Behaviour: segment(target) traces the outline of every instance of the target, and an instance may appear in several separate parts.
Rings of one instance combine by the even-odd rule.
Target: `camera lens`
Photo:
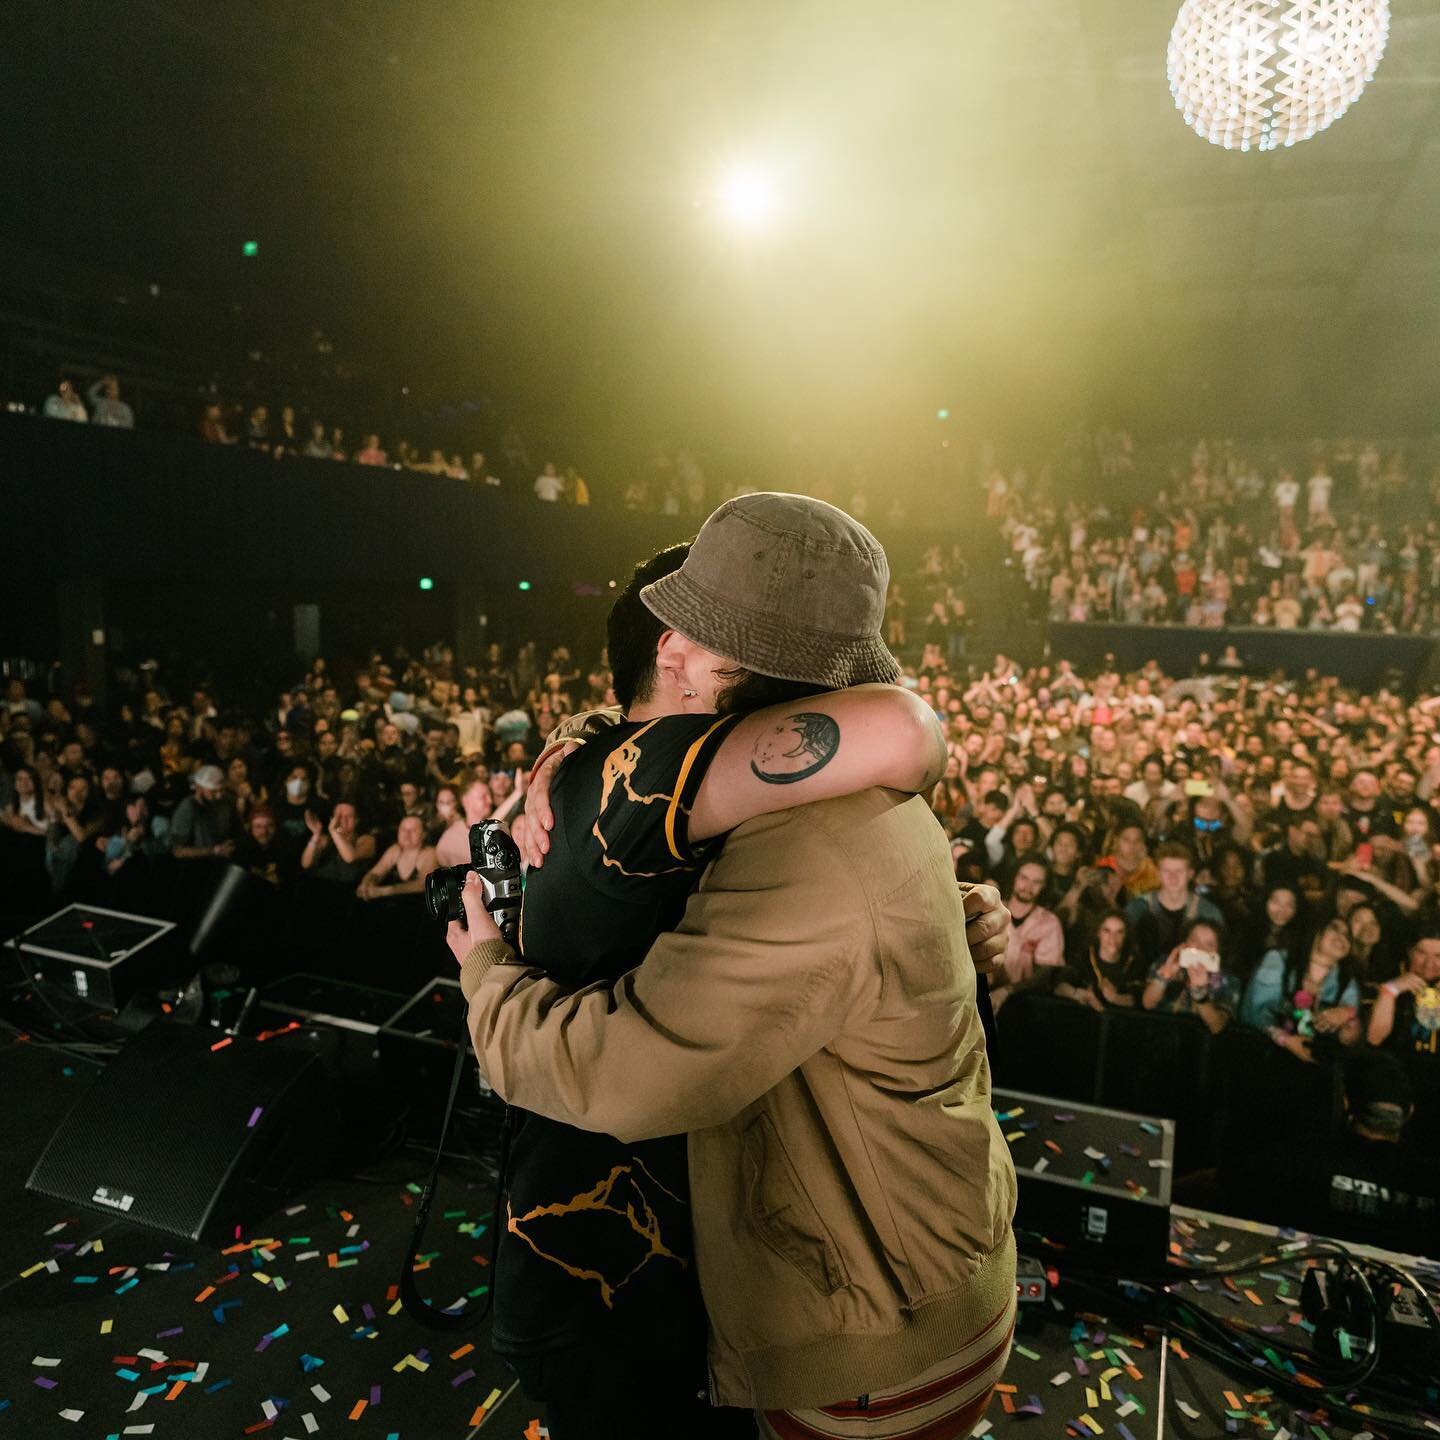
[[[424,897],[427,912],[431,920],[439,922],[461,918],[463,913],[460,900],[460,890],[453,868],[445,867],[431,872],[426,878]]]

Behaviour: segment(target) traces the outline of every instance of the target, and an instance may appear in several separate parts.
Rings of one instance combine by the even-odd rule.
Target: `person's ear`
[[[682,692],[689,689],[686,670],[691,651],[691,643],[673,629],[666,629],[657,641],[656,660],[656,674],[658,683]]]

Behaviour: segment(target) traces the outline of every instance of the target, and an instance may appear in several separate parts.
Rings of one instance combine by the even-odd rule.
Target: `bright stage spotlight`
[[[729,222],[739,228],[747,230],[757,229],[769,222],[775,212],[775,198],[772,184],[768,176],[752,168],[741,168],[733,171],[725,177],[719,190],[718,199],[721,210]]]

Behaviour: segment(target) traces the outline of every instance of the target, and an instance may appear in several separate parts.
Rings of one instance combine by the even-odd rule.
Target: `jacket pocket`
[[[760,1238],[774,1253],[798,1270],[818,1293],[828,1296],[849,1284],[849,1276],[831,1234],[805,1190],[769,1115],[761,1115],[744,1131],[743,1144],[748,1220]]]

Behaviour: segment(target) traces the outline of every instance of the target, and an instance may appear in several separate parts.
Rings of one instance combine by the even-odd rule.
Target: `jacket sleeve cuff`
[[[468,1004],[485,976],[496,964],[516,963],[517,956],[505,942],[496,940],[476,944],[461,965],[459,981],[462,994]]]

